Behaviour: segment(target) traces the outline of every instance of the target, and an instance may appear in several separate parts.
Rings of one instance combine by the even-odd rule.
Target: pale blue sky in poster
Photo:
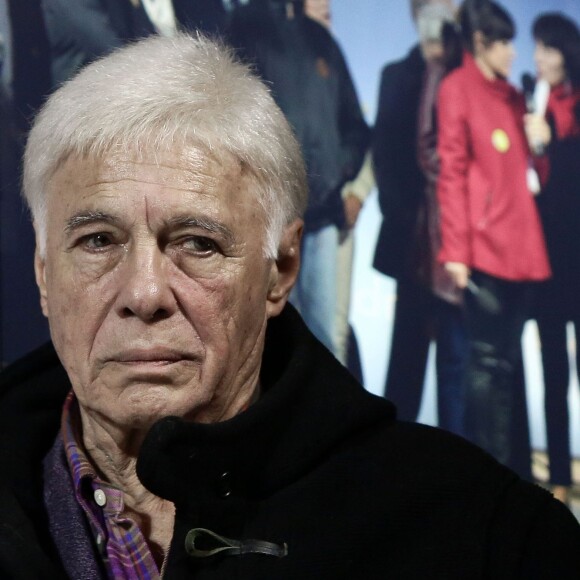
[[[373,123],[376,110],[376,102],[381,69],[386,63],[404,56],[417,39],[410,13],[410,0],[331,0],[333,29],[346,56],[369,122]],[[580,0],[505,0],[502,4],[511,14],[516,22],[517,34],[515,41],[517,57],[514,63],[512,81],[517,84],[523,71],[533,71],[533,42],[530,31],[534,19],[541,13],[549,11],[560,11],[580,23]]]

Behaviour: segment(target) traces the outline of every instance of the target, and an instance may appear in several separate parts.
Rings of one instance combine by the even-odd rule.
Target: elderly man
[[[285,303],[298,272],[302,216],[306,203],[305,171],[296,140],[265,87],[225,49],[207,40],[179,36],[175,39],[149,38],[92,64],[50,98],[33,126],[25,156],[24,186],[37,234],[36,276],[58,360],[49,347],[4,372],[0,401],[0,451],[4,467],[1,478],[0,576],[4,578],[161,578],[231,579],[478,578],[485,572],[492,577],[578,577],[580,529],[566,508],[464,441],[434,429],[397,423],[392,405],[365,392],[307,329],[296,312]]]

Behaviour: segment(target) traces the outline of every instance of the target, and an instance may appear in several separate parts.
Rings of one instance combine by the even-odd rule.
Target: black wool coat
[[[497,579],[508,578],[580,579],[580,528],[568,510],[544,491],[522,480],[482,451],[455,436],[433,428],[397,422],[393,405],[364,391],[307,330],[297,313],[290,307],[269,323],[261,376],[262,398],[234,419],[212,425],[188,424],[176,418],[165,418],[154,425],[143,444],[137,467],[139,477],[151,491],[176,503],[176,519],[166,578],[287,580],[417,578]],[[39,463],[58,429],[58,417],[68,384],[55,360],[47,355],[39,373],[20,366],[3,377],[0,401],[0,449],[3,461],[12,458],[2,475],[0,526],[0,576],[12,578],[57,578],[60,567],[44,524]],[[186,533],[201,528],[241,543],[247,549],[194,558],[186,553]],[[207,551],[220,545],[205,533],[196,546]]]
[[[362,165],[370,140],[370,131],[364,119],[349,69],[339,46],[329,31],[317,22],[309,18],[298,9],[298,2],[293,18],[287,16],[286,3],[273,0],[252,3],[235,13],[228,31],[229,42],[236,48],[240,56],[254,65],[259,75],[271,88],[273,97],[291,125],[300,144],[306,164],[308,183],[308,204],[305,215],[305,231],[316,231],[329,225],[344,226],[344,206],[341,194],[342,185],[356,176]]]
[[[419,209],[425,202],[426,179],[419,165],[417,144],[419,106],[426,65],[419,47],[415,46],[404,59],[389,64],[382,70],[378,101],[377,115],[372,140],[372,153],[375,176],[377,184],[379,205],[383,219],[377,241],[373,265],[379,272],[399,280],[416,277],[417,228]]]

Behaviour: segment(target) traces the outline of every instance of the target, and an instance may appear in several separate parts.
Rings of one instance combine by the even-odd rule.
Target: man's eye
[[[101,233],[93,234],[84,237],[82,241],[84,246],[90,249],[101,249],[109,246],[112,242],[110,238],[107,234]]]
[[[188,238],[184,241],[183,245],[187,250],[199,253],[203,253],[205,254],[212,253],[218,250],[216,243],[212,240],[208,238],[200,236],[195,236]]]

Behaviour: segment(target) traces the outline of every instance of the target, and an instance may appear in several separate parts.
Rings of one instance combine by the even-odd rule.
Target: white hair
[[[434,41],[442,41],[442,31],[444,22],[454,22],[454,15],[452,10],[448,4],[432,2],[423,6],[418,10],[417,17],[417,27],[419,38],[421,42]]]
[[[53,94],[39,113],[30,132],[24,156],[23,192],[34,219],[41,255],[46,245],[47,191],[50,179],[68,157],[98,159],[118,151],[133,151],[137,153],[175,152],[187,147],[200,147],[218,158],[231,153],[254,177],[256,201],[263,207],[266,220],[264,251],[266,258],[276,257],[284,226],[303,214],[306,206],[307,189],[304,165],[299,146],[288,123],[266,87],[248,67],[237,60],[230,49],[218,42],[199,35],[195,37],[181,34],[173,38],[151,37],[132,44],[90,64]]]

